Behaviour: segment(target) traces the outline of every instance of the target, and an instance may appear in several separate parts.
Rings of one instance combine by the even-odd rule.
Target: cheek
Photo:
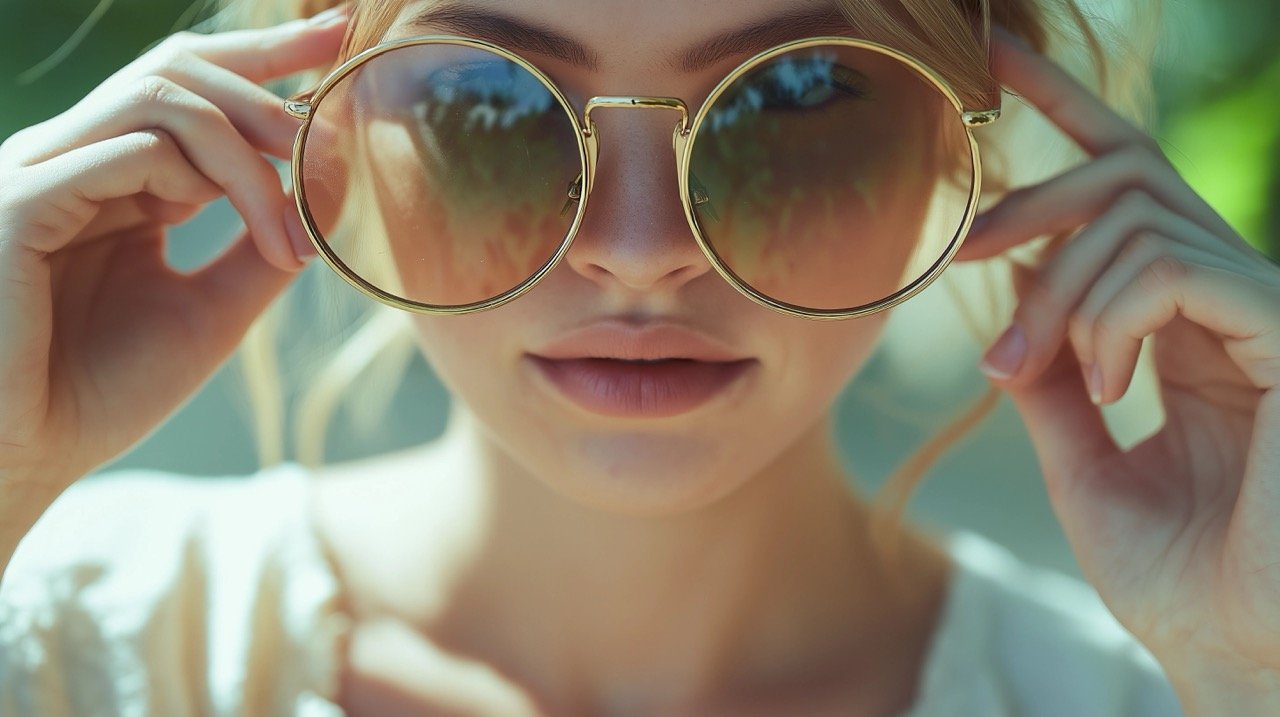
[[[709,201],[694,213],[717,254],[747,283],[773,299],[813,308],[836,309],[869,304],[894,294],[924,275],[942,255],[961,223],[967,201],[967,172],[957,169],[956,162],[970,166],[966,145],[955,135],[964,131],[940,100],[923,91],[902,93],[881,105],[853,103],[809,115],[769,117],[697,136],[692,167]],[[957,192],[951,177],[965,176],[963,191]]]
[[[577,172],[576,154],[553,134],[555,117],[487,132],[482,128],[427,122],[411,115],[377,119],[364,127],[364,163],[372,177],[378,213],[384,226],[402,297],[429,304],[462,305],[495,298],[523,284],[551,259],[567,234],[575,214],[567,190]]]
[[[845,386],[861,368],[874,350],[891,310],[856,319],[825,322],[812,322],[796,319],[785,329],[778,329],[779,341],[788,343],[780,369],[775,401],[785,402],[794,400],[803,403],[807,407],[791,406],[792,410],[803,412],[823,409],[836,399]]]
[[[461,316],[413,315],[412,320],[415,326],[418,342],[426,358],[449,389],[467,399],[474,393],[493,387],[504,380],[502,373],[510,370],[504,366],[508,357],[507,346],[500,337],[514,336],[513,326],[502,320],[503,309]]]
[[[531,254],[520,255],[504,249],[512,232],[501,232],[502,220],[491,213],[470,211],[442,188],[448,185],[448,170],[441,165],[443,158],[422,156],[432,144],[421,141],[407,121],[378,121],[367,127],[368,165],[373,180],[377,208],[388,239],[387,245],[401,295],[419,302],[441,305],[457,305],[480,301],[500,294],[518,284],[538,267]]]

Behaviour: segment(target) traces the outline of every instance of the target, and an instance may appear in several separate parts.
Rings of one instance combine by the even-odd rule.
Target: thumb
[[[219,256],[193,274],[193,288],[201,297],[196,310],[206,313],[201,323],[217,335],[208,337],[216,346],[215,353],[229,353],[237,346],[252,323],[296,276],[299,272],[279,269],[264,258],[248,230],[244,230]]]

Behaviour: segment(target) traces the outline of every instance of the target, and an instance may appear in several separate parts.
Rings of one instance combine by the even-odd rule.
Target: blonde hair
[[[1131,4],[1133,15],[1121,23],[1086,14],[1077,0],[839,0],[837,4],[858,31],[915,55],[947,78],[967,108],[989,107],[998,96],[998,85],[990,73],[987,41],[992,23],[1001,25],[1068,68],[1117,111],[1144,128],[1152,125],[1149,68],[1157,37],[1159,0]],[[330,354],[310,357],[314,368],[297,403],[296,456],[301,463],[315,467],[323,462],[326,427],[344,396],[360,396],[358,417],[367,426],[377,421],[416,350],[402,313],[375,305],[352,336]],[[1081,155],[1059,135],[1057,146],[1044,140],[1058,132],[1014,102],[1007,102],[999,130],[979,133],[984,162],[983,207],[988,206],[1010,189],[1058,173]],[[985,347],[1007,323],[1016,263],[1033,268],[1050,258],[1069,236],[1062,233],[985,261],[952,265],[939,279],[950,291],[968,331]],[[876,499],[873,528],[876,545],[885,553],[896,551],[899,528],[909,498],[941,456],[981,424],[996,406],[1001,392],[988,384],[982,394],[907,458],[885,481]],[[285,418],[283,385],[277,363],[276,338],[285,311],[278,304],[255,324],[238,354],[254,416],[260,464],[269,465],[284,460]],[[279,0],[272,2],[228,0],[217,19],[219,25],[259,26],[316,13],[338,3],[329,0]],[[376,42],[394,20],[401,2],[365,2],[355,4],[352,26],[342,50],[343,59]],[[989,321],[984,323],[961,292],[965,276],[982,294]],[[1018,155],[1022,146],[1035,147],[1033,155]],[[349,390],[360,381],[361,391]]]

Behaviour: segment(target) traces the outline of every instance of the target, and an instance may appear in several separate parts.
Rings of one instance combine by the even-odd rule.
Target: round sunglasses
[[[715,85],[694,115],[679,97],[593,96],[578,110],[561,89],[531,62],[495,44],[461,36],[429,35],[388,42],[361,52],[330,72],[315,89],[286,100],[286,112],[303,121],[296,137],[292,167],[297,208],[317,252],[334,271],[369,297],[402,310],[431,314],[460,314],[496,308],[526,293],[559,264],[580,231],[597,174],[602,138],[593,115],[604,107],[657,109],[677,112],[672,138],[679,200],[696,244],[718,274],[744,296],[770,309],[809,319],[848,319],[888,309],[924,290],[950,263],[975,215],[981,188],[981,164],[974,129],[998,120],[999,107],[968,111],[945,79],[912,56],[877,42],[838,36],[804,38],[775,46],[742,62]]]

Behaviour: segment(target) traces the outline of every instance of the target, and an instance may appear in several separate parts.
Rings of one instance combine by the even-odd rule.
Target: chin
[[[639,517],[662,517],[694,511],[715,503],[742,485],[760,467],[744,465],[742,455],[737,455],[728,447],[735,442],[682,433],[638,432],[577,435],[558,447],[548,468],[539,478],[553,490],[567,498],[595,510]]]

